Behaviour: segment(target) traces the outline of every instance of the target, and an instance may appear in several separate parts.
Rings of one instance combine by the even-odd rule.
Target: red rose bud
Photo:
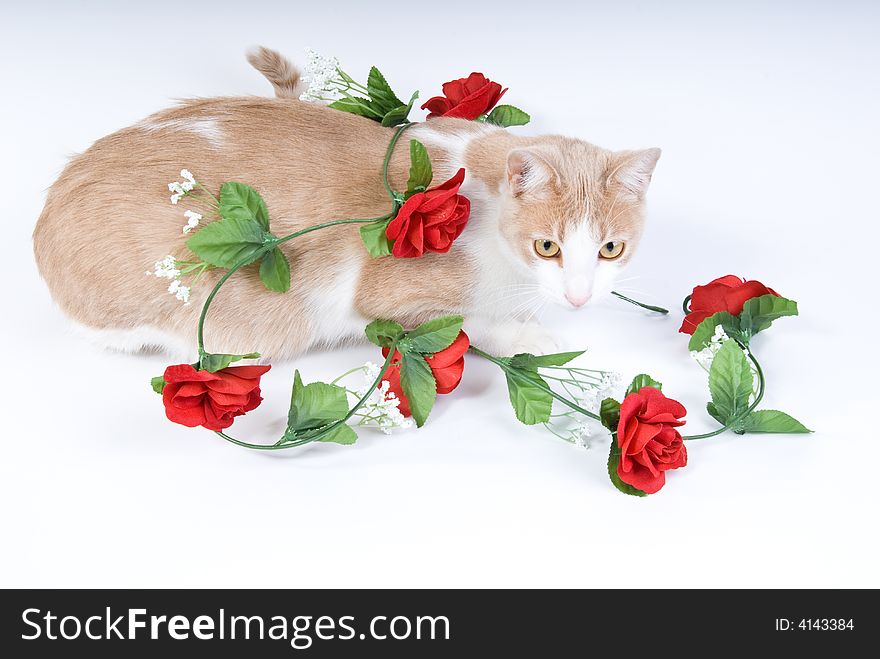
[[[438,394],[447,394],[454,390],[460,382],[463,374],[464,364],[464,355],[469,347],[469,338],[464,331],[460,331],[458,336],[449,347],[426,359],[435,379]],[[404,416],[412,416],[409,403],[403,392],[400,379],[400,367],[399,362],[401,355],[395,350],[392,365],[386,373],[385,380],[389,381],[389,390],[395,394],[400,401],[399,409]],[[382,352],[384,357],[388,356],[389,348],[383,348]]]
[[[737,317],[742,311],[745,303],[750,299],[768,294],[779,296],[776,292],[757,281],[748,281],[733,275],[728,275],[716,279],[705,285],[694,287],[690,302],[690,311],[684,319],[679,332],[692,335],[700,323],[706,318],[716,313],[726,311]]]
[[[681,434],[675,429],[686,422],[682,419],[686,414],[686,408],[675,400],[668,398],[658,389],[644,386],[640,391],[629,394],[621,404],[617,435],[617,440],[621,453],[617,468],[618,475],[622,481],[648,494],[652,494],[660,490],[665,484],[665,471],[685,466],[687,462],[687,453]]]
[[[482,74],[474,71],[468,77],[447,82],[442,87],[444,95],[432,97],[421,106],[429,111],[428,119],[444,116],[473,120],[493,109],[503,95],[507,90],[502,88],[500,84],[491,81]]]
[[[386,227],[386,237],[393,241],[392,254],[398,258],[420,257],[426,252],[447,253],[453,242],[463,231],[467,223],[470,210],[470,201],[458,192],[464,180],[465,170],[460,169],[453,177],[441,185],[423,192],[417,193],[410,197],[399,210],[397,215]]]
[[[261,403],[260,388],[260,377],[269,370],[270,366],[248,366],[228,367],[216,372],[197,370],[189,364],[168,366],[164,374],[165,385],[162,393],[166,414],[169,420],[188,427],[201,426],[214,431],[220,431],[232,425],[234,418],[254,409]]]

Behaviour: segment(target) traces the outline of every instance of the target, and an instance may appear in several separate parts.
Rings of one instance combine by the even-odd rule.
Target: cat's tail
[[[278,52],[261,46],[247,52],[247,58],[250,64],[266,77],[274,87],[276,97],[283,98],[298,98],[301,93],[300,85],[301,79],[300,71],[288,60]]]

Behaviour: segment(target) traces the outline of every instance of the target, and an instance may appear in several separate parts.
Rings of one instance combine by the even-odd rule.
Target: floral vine
[[[516,418],[525,425],[541,425],[561,440],[588,447],[589,420],[601,422],[612,435],[607,471],[613,484],[628,495],[645,496],[664,487],[667,472],[687,465],[686,441],[706,438],[725,432],[810,432],[785,412],[757,409],[766,388],[763,372],[749,345],[753,337],[783,316],[797,315],[797,305],[757,282],[727,276],[695,288],[684,304],[685,318],[680,331],[690,335],[689,350],[708,375],[710,396],[707,412],[722,425],[716,431],[683,437],[678,430],[685,423],[686,407],[662,393],[662,384],[645,374],[636,376],[620,402],[609,396],[620,380],[617,375],[570,364],[584,351],[537,355],[495,356],[469,343],[462,316],[442,316],[409,329],[392,320],[378,319],[365,326],[365,337],[381,350],[384,362],[356,367],[330,382],[303,383],[299,370],[295,372],[286,429],[274,443],[250,443],[227,434],[235,419],[259,407],[261,378],[271,369],[270,365],[232,365],[261,356],[258,352],[238,354],[208,352],[203,333],[211,305],[222,286],[241,269],[254,265],[265,288],[281,295],[291,287],[290,263],[280,246],[303,235],[337,225],[358,225],[364,247],[372,257],[417,258],[428,252],[446,253],[467,226],[471,202],[459,192],[467,174],[463,168],[437,186],[427,149],[418,140],[409,140],[410,171],[405,190],[393,190],[388,177],[389,162],[406,129],[418,91],[403,103],[376,67],[371,68],[365,86],[343,71],[336,60],[310,51],[307,74],[309,85],[301,100],[320,103],[394,127],[382,166],[382,180],[389,197],[389,212],[378,217],[330,220],[279,237],[271,232],[269,211],[259,192],[243,182],[224,182],[215,196],[185,168],[169,187],[171,204],[190,203],[181,232],[194,259],[162,258],[148,275],[169,280],[168,292],[187,305],[203,273],[213,269],[225,269],[204,300],[197,326],[198,362],[168,366],[163,375],[152,379],[153,390],[162,395],[167,419],[189,427],[205,427],[227,442],[253,450],[286,450],[317,441],[352,445],[357,439],[356,427],[373,425],[384,431],[426,423],[438,395],[450,394],[461,382],[467,352],[494,363],[503,372]],[[504,126],[524,125],[531,117],[514,106],[497,104],[507,90],[478,72],[443,84],[443,94],[427,100],[428,120],[442,115]],[[616,294],[620,299],[664,315],[669,311]],[[365,381],[356,388],[346,382],[359,373]]]

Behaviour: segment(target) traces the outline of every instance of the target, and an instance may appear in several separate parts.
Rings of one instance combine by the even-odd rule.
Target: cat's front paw
[[[555,335],[543,327],[537,324],[525,324],[520,327],[511,344],[511,350],[510,354],[529,353],[536,355],[553,353],[559,351],[559,341]]]

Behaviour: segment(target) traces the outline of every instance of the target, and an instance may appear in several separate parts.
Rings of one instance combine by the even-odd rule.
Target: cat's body
[[[501,128],[455,119],[438,119],[408,128],[390,163],[390,182],[395,189],[405,189],[409,164],[408,137],[424,142],[433,161],[435,186],[463,166],[467,173],[461,192],[472,200],[469,224],[447,254],[429,254],[415,259],[370,258],[360,240],[357,224],[327,228],[283,244],[291,264],[292,286],[286,294],[267,292],[252,265],[235,275],[221,288],[206,323],[206,348],[212,352],[258,352],[273,360],[363,335],[364,324],[375,318],[395,319],[408,326],[441,314],[462,313],[474,342],[498,352],[551,350],[554,339],[528,319],[547,298],[576,308],[594,295],[609,293],[617,268],[630,258],[641,233],[643,197],[659,150],[615,153],[562,137],[518,137]],[[242,181],[256,188],[268,203],[272,232],[278,237],[327,220],[384,215],[392,207],[380,174],[392,130],[357,116],[287,98],[220,98],[187,102],[102,139],[71,162],[51,189],[34,235],[36,261],[55,299],[66,313],[111,346],[128,350],[154,346],[185,354],[194,353],[196,325],[203,300],[223,271],[209,271],[193,290],[188,306],[166,293],[167,285],[144,273],[166,254],[189,258],[182,229],[184,209],[201,210],[185,197],[177,206],[169,203],[167,184],[185,167],[214,194],[224,181]],[[628,247],[617,261],[598,259],[596,249],[608,241],[625,241]],[[558,258],[546,259],[535,254],[534,242],[547,237],[563,247]]]

